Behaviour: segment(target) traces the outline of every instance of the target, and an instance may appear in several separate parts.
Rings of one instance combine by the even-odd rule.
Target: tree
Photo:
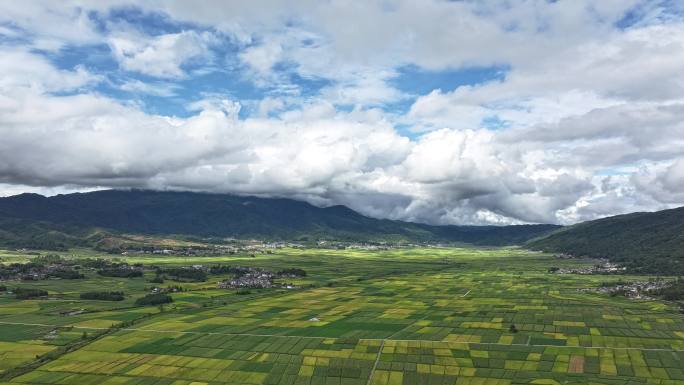
[[[512,333],[517,333],[518,331],[517,326],[516,328],[515,324],[511,324],[509,328],[509,332]]]

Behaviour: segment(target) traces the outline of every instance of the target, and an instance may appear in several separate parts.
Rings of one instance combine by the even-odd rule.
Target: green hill
[[[560,252],[578,256],[604,257],[627,266],[631,272],[684,275],[684,207],[649,213],[635,213],[605,218],[586,222],[563,228],[543,237],[529,241],[526,246],[532,249],[554,252]]]
[[[251,238],[275,240],[317,240],[322,239],[354,241],[440,241],[459,242],[482,245],[499,245],[518,244],[556,229],[554,225],[492,226],[434,226],[398,221],[376,219],[364,216],[344,206],[320,208],[304,202],[288,199],[246,197],[223,194],[177,192],[104,190],[95,192],[70,194],[47,197],[35,194],[24,194],[0,199],[0,244],[15,246],[29,246],[35,242],[61,244],[65,247],[89,243],[96,229],[133,234],[170,235],[183,235],[207,237],[232,237],[242,239]]]

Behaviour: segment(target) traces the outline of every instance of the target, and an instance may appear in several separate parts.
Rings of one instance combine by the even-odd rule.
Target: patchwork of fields
[[[19,300],[0,294],[0,375],[11,384],[153,384],[157,385],[212,384],[401,385],[430,384],[684,384],[684,318],[673,304],[657,301],[638,301],[577,290],[628,277],[548,274],[548,267],[593,263],[589,261],[557,260],[550,256],[513,249],[481,249],[453,248],[380,251],[283,250],[253,258],[231,256],[183,258],[142,256],[129,258],[131,262],[160,265],[217,263],[268,268],[304,268],[309,274],[296,282],[298,290],[265,289],[238,296],[234,290],[216,290],[217,276],[204,283],[183,284],[188,290],[174,295],[174,303],[162,309],[155,307],[132,307],[133,299],[146,293],[146,278],[127,279],[92,277],[76,282],[52,280],[20,284],[24,286],[40,286],[51,292],[48,300]],[[121,304],[78,300],[79,284],[126,291],[128,297]],[[38,355],[51,354],[51,359],[20,370]],[[6,261],[25,257],[8,255]]]

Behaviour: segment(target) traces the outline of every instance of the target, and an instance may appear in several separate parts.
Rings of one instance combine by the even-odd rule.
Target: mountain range
[[[174,235],[223,238],[314,241],[324,239],[350,241],[404,241],[427,242],[459,242],[478,245],[504,245],[519,244],[557,229],[556,225],[478,226],[437,226],[392,220],[371,218],[360,214],[344,206],[317,207],[305,202],[288,199],[187,192],[166,192],[143,190],[104,190],[95,192],[70,194],[47,197],[36,194],[22,194],[0,199],[0,243],[7,246],[50,247],[67,247],[75,245],[89,245],[96,242],[109,232],[133,234]]]
[[[534,250],[609,259],[627,266],[631,272],[684,274],[684,208],[647,213],[633,213],[584,222],[566,227],[548,224],[501,226],[441,226],[367,217],[345,206],[318,207],[305,202],[289,199],[188,192],[137,190],[103,190],[94,192],[59,195],[47,197],[36,194],[22,194],[0,199],[0,245],[6,247],[24,247],[40,249],[62,249],[77,246],[105,249],[112,248],[112,240],[127,234],[180,237],[186,239],[253,239],[313,242],[317,240],[410,242],[445,242],[488,246],[521,245]]]

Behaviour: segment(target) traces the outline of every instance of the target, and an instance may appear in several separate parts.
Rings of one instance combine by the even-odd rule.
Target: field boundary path
[[[0,321],[0,324],[62,328],[70,328],[82,330],[96,330],[131,331],[157,333],[184,334],[214,335],[231,336],[262,337],[316,339],[326,339],[331,337],[266,334],[248,333],[230,333],[187,331],[164,330],[154,329],[124,327],[120,328],[102,327],[93,327],[28,323]],[[684,352],[684,349],[660,348],[620,347],[598,346],[575,346],[544,344],[530,344],[510,343],[488,342],[459,342],[439,340],[415,339],[395,339],[390,337],[384,338],[359,338],[359,340],[370,341],[380,341],[383,346],[385,341],[406,342],[432,342],[453,343],[473,345],[502,346],[514,346],[545,347],[578,349],[576,348],[589,349],[631,350],[652,351]]]
[[[373,366],[369,375],[368,381],[367,381],[366,385],[370,385],[374,374],[380,359],[384,346],[385,341],[384,338],[381,342],[375,361]]]

